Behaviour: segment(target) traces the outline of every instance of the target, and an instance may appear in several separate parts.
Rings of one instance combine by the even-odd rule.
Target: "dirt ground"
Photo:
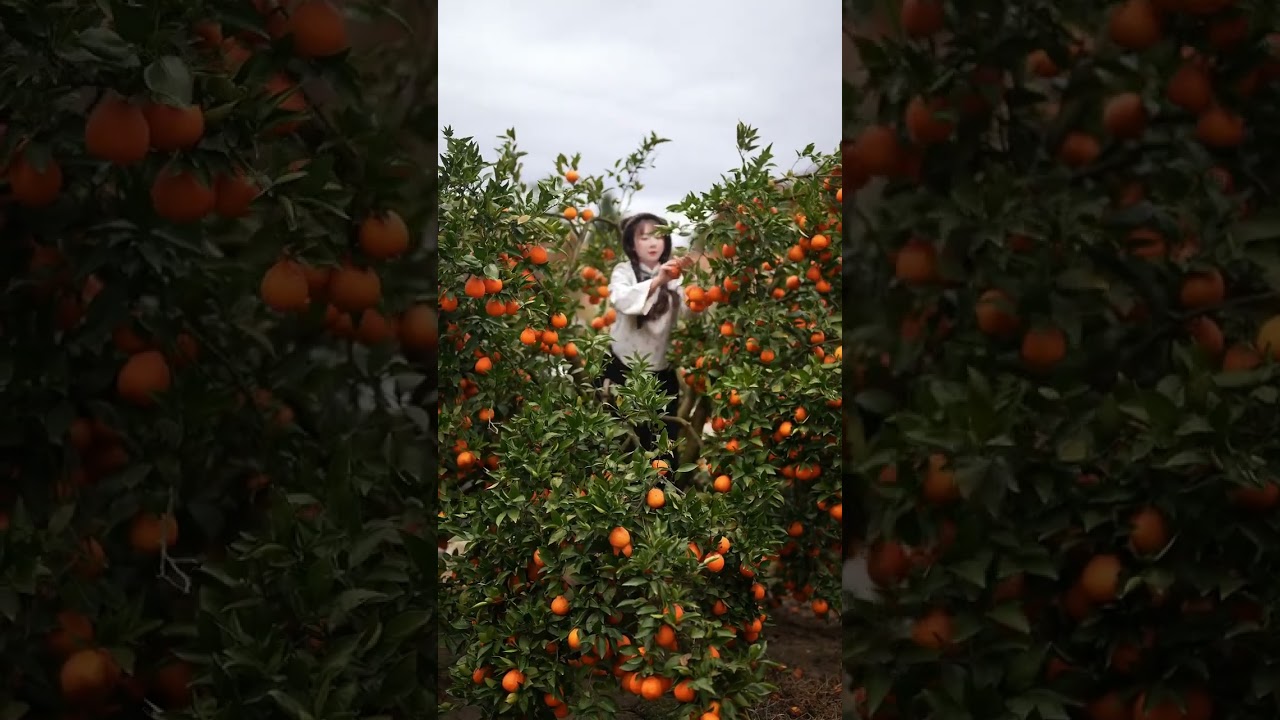
[[[749,709],[745,716],[749,720],[838,720],[841,716],[842,699],[840,661],[840,621],[833,613],[825,620],[818,619],[805,609],[793,613],[785,606],[772,613],[764,635],[768,643],[767,658],[786,666],[769,674],[768,681],[778,687],[759,707]],[[676,702],[669,700],[651,703],[619,692],[620,709],[619,720],[655,720],[687,716],[683,713],[675,714]],[[440,716],[442,720],[484,720],[478,708],[461,708]],[[449,659],[441,649],[438,687],[442,700],[447,698]]]

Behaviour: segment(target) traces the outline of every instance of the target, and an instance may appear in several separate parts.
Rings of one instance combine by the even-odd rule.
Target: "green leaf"
[[[991,610],[987,616],[991,619],[1007,627],[1023,634],[1030,634],[1029,622],[1025,614],[1017,603],[1005,603]]]
[[[314,720],[314,717],[305,709],[304,705],[293,697],[280,690],[270,690],[266,694],[275,701],[278,707],[282,710],[293,720]]]
[[[108,28],[94,27],[82,31],[78,36],[79,44],[87,51],[101,59],[122,67],[137,67],[140,63],[131,45],[122,38],[114,31]]]

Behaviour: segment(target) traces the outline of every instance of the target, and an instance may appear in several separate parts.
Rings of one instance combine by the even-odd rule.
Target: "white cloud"
[[[641,177],[644,187],[627,209],[669,215],[665,207],[693,191],[705,191],[738,163],[735,129],[739,120],[756,128],[765,143],[773,143],[776,162],[783,169],[791,167],[796,151],[811,143],[833,152],[840,139],[841,51],[839,5],[815,2],[778,3],[765,0],[654,0],[621,4],[584,0],[448,0],[440,5],[440,125],[453,127],[456,136],[473,137],[488,154],[506,129],[515,128],[527,172],[538,177],[550,171],[556,155],[582,153],[581,171],[597,174],[634,150],[650,131],[671,140],[655,154],[655,166]]]

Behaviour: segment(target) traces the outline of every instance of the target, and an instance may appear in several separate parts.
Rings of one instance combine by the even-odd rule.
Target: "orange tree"
[[[885,35],[856,40],[868,79],[855,90],[876,97],[856,122],[844,172],[854,174],[856,245],[851,251],[858,417],[851,436],[873,592],[846,608],[846,654],[865,717],[1172,719],[1274,717],[1280,704],[1273,673],[1280,656],[1272,639],[1278,548],[1274,366],[1280,350],[1274,186],[1277,106],[1274,5],[1226,0],[1127,0],[1123,2],[1030,3],[909,1],[889,3]],[[878,24],[863,14],[854,27]]]
[[[440,167],[443,345],[441,351],[441,547],[446,547],[441,612],[443,638],[456,655],[453,694],[496,717],[614,717],[618,687],[651,701],[677,702],[679,717],[735,717],[764,697],[767,583],[787,584],[824,615],[835,602],[840,495],[837,454],[839,313],[826,298],[837,291],[840,258],[823,231],[836,224],[834,158],[806,152],[817,168],[812,175],[771,180],[769,151],[755,153],[755,131],[740,128],[743,163],[724,184],[671,208],[693,218],[699,243],[727,249],[685,275],[686,301],[692,312],[679,332],[673,357],[689,387],[679,415],[685,460],[673,469],[657,458],[673,439],[664,436],[652,454],[636,450],[634,426],[658,420],[664,404],[653,381],[637,380],[618,390],[616,418],[594,386],[609,344],[605,329],[619,318],[608,302],[608,276],[621,253],[614,205],[632,193],[660,138],[653,137],[603,178],[579,174],[577,158],[558,157],[554,176],[521,183],[519,153],[510,132],[495,161],[486,162],[474,142],[447,134]]]
[[[427,182],[399,152],[412,128],[386,122],[384,89],[362,81],[350,43],[372,17],[353,2],[343,11],[327,2],[156,1],[87,3],[2,1],[4,41],[0,66],[0,231],[0,405],[0,714],[7,718],[189,717],[222,718],[422,717],[435,706],[419,675],[430,666],[432,542],[419,536],[429,517],[422,494],[428,413],[416,384],[436,342],[434,295],[423,278],[421,234],[433,209],[419,200]]]

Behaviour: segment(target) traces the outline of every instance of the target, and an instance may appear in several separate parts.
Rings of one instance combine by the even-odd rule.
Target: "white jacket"
[[[614,267],[610,282],[610,302],[619,315],[610,330],[613,355],[630,367],[633,354],[639,353],[646,358],[652,370],[662,370],[668,367],[667,353],[671,335],[684,306],[683,298],[679,296],[682,281],[678,278],[667,282],[667,288],[677,292],[678,296],[673,302],[674,307],[661,317],[647,322],[643,327],[636,328],[636,318],[649,312],[658,298],[658,292],[649,293],[650,280],[638,282],[630,262],[626,260]]]

